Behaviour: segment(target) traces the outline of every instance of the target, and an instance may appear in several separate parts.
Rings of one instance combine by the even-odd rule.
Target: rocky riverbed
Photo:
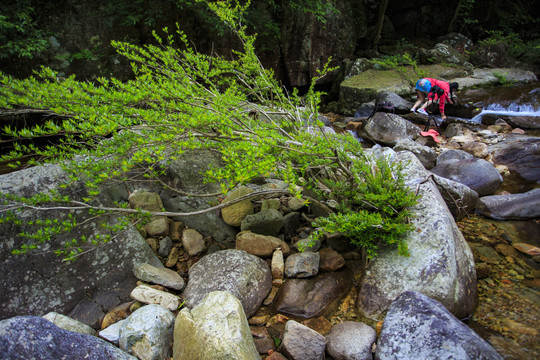
[[[534,238],[522,239],[515,239],[515,229],[511,232],[494,224],[492,220],[477,216],[461,220],[458,224],[475,255],[478,279],[479,305],[468,324],[495,347],[499,353],[507,359],[537,359],[540,355],[540,332],[538,326],[540,322],[540,265],[536,262],[539,255],[527,254],[528,248],[519,245],[521,240],[534,243]],[[540,226],[540,221],[536,221],[520,225],[535,228],[537,233]]]

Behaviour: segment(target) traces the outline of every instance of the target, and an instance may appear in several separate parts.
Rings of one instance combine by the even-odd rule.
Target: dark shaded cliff
[[[365,0],[326,1],[288,0],[276,1],[260,0],[253,2],[246,16],[246,23],[250,29],[258,34],[257,44],[259,55],[265,66],[273,69],[285,86],[305,87],[330,56],[334,66],[341,65],[344,60],[393,53],[404,44],[411,46],[432,46],[437,37],[452,31],[461,32],[475,41],[488,35],[490,31],[498,30],[506,34],[515,33],[525,39],[537,39],[539,12],[534,0],[519,0],[514,2],[478,0],[451,0],[442,2],[390,0],[384,15],[380,40],[374,50],[373,44],[381,1]],[[229,56],[238,43],[235,39],[203,5],[187,0],[61,0],[57,1],[35,0],[18,1],[7,0],[0,12],[0,45],[0,70],[21,77],[31,74],[31,70],[43,64],[51,67],[64,75],[74,74],[81,79],[112,75],[124,79],[129,78],[131,71],[129,66],[109,45],[111,40],[123,40],[139,44],[153,42],[152,30],[165,28],[176,29],[176,22],[199,51]],[[10,47],[32,44],[33,38],[40,39],[42,47],[29,57],[9,53]],[[315,14],[308,11],[311,3],[334,4]],[[15,28],[8,29],[5,25],[10,22],[17,25],[23,24],[26,28],[19,30]],[[332,76],[324,80],[331,84]]]

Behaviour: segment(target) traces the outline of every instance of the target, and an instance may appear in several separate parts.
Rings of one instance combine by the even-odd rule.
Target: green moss
[[[411,93],[412,91],[409,86],[403,83],[396,71],[390,70],[382,70],[370,69],[358,75],[353,76],[345,80],[341,85],[341,86],[364,89],[369,88],[379,91],[390,90],[399,93]],[[442,74],[448,71],[448,66],[438,64],[433,65],[422,65],[418,67],[432,78],[441,78],[441,74]],[[408,72],[412,77],[414,74],[412,67],[407,67]]]

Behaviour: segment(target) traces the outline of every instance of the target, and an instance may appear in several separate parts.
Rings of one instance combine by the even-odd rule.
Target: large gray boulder
[[[495,195],[483,197],[479,199],[479,203],[477,208],[477,212],[485,216],[498,220],[507,220],[514,219],[518,220],[535,219],[540,217],[540,187],[527,192],[519,194]]]
[[[420,130],[417,126],[395,114],[377,112],[374,116],[369,119],[364,127],[364,131],[368,138],[375,142],[390,146],[395,146],[399,140],[407,138],[413,139],[418,136]]]
[[[17,316],[0,322],[0,358],[5,359],[43,360],[76,359],[101,360],[105,359],[116,360],[135,360],[137,359],[109,343],[95,336],[68,331],[60,328],[44,318],[33,316]]]
[[[65,220],[68,212],[27,210],[20,214],[21,224],[0,223],[0,232],[2,236],[0,243],[0,287],[4,290],[0,291],[0,319],[22,314],[43,315],[51,311],[63,314],[96,328],[100,326],[100,320],[110,309],[130,299],[129,295],[138,280],[133,274],[133,267],[141,263],[147,263],[157,267],[163,266],[137,230],[131,226],[115,235],[114,240],[97,247],[90,247],[72,263],[67,263],[53,251],[64,248],[63,242],[73,239],[89,238],[106,230],[99,226],[97,221],[89,222],[66,235],[57,236],[48,242],[38,245],[36,252],[23,255],[13,255],[11,251],[30,241],[19,236],[22,231],[29,229],[28,223],[38,219]],[[56,165],[29,168],[0,176],[0,192],[29,197],[43,191],[58,189],[61,184],[69,181],[65,173]],[[85,196],[86,190],[82,185],[77,184],[61,191],[74,197]],[[99,199],[103,205],[112,206],[112,201],[108,192],[104,192]],[[73,212],[81,221],[95,217],[84,211]],[[120,217],[108,216],[102,220],[109,224],[113,224],[120,220]]]
[[[513,134],[506,134],[505,140],[489,147],[492,153],[494,163],[499,164],[506,165],[510,171],[518,173],[523,179],[536,182],[540,181],[540,168],[538,165],[540,162],[540,137],[535,137]]]
[[[437,165],[430,171],[440,176],[466,185],[478,193],[479,196],[491,195],[496,192],[503,180],[497,169],[492,164],[482,159],[473,158],[461,160],[448,160],[443,162],[437,161]]]
[[[192,308],[201,302],[208,293],[215,291],[228,291],[240,300],[247,316],[252,316],[260,306],[272,287],[272,278],[271,271],[267,263],[260,258],[249,254],[244,251],[231,249],[219,251],[205,256],[192,266],[189,271],[189,282],[182,295],[188,307]]]
[[[174,341],[173,360],[218,360],[241,359],[245,360],[260,359],[259,355],[252,338],[248,322],[241,303],[234,295],[225,291],[215,291],[210,293],[195,307],[191,311],[187,308],[182,309],[176,319],[174,329]]]
[[[401,294],[392,304],[385,319],[377,344],[375,359],[380,360],[416,360],[421,359],[498,360],[503,359],[488,343],[448,311],[443,305],[421,293],[413,291],[408,291]]]
[[[412,223],[416,229],[406,236],[410,256],[406,257],[398,254],[396,249],[387,248],[381,249],[379,256],[372,261],[361,280],[357,306],[359,311],[368,318],[382,320],[392,301],[401,293],[408,290],[419,291],[439,301],[458,317],[463,318],[473,313],[477,300],[476,274],[472,253],[440,194],[432,180],[429,180],[419,185],[419,201],[412,209],[414,215]],[[406,180],[414,189],[429,173],[411,152],[403,152],[396,155],[398,161],[408,162],[406,169]]]

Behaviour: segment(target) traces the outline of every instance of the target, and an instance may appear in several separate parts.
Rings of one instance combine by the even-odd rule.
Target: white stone
[[[130,296],[134,299],[141,302],[148,304],[158,304],[172,311],[177,310],[179,305],[179,298],[172,294],[163,291],[157,290],[147,286],[143,285],[139,285],[131,292]]]

